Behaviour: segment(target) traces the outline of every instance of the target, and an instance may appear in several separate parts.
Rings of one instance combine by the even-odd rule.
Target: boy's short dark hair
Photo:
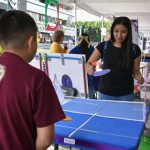
[[[0,15],[4,12],[7,10],[1,9],[0,10]]]
[[[12,10],[4,12],[3,12],[1,16],[0,17],[0,42],[2,46],[2,47],[7,45],[11,45],[11,47],[18,49],[22,48],[24,46],[25,42],[28,37],[33,36],[36,38],[37,31],[37,27],[35,22],[33,18],[31,16],[24,12],[19,10]]]

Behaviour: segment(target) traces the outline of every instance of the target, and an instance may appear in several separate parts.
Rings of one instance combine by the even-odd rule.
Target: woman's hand
[[[95,67],[92,65],[88,63],[85,65],[85,68],[87,72],[89,75],[93,75],[94,73]]]
[[[68,43],[64,43],[64,49],[68,49],[67,44]]]
[[[93,75],[94,74],[95,68],[97,63],[94,62],[97,62],[97,60],[100,58],[101,55],[98,49],[95,48],[95,49],[85,65],[85,68],[87,72],[89,75]],[[95,63],[95,66],[94,63]]]
[[[139,70],[138,72],[134,74],[134,79],[138,80],[137,81],[137,83],[142,84],[145,82],[143,77],[140,72]]]

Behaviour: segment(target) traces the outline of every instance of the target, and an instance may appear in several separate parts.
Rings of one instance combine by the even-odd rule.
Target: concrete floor
[[[59,150],[70,150],[70,148],[66,148],[66,147],[59,146]],[[47,150],[54,150],[54,146],[52,146],[54,145],[50,146]]]

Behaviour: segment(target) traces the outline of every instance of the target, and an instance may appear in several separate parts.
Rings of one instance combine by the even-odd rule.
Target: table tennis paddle
[[[101,76],[106,74],[110,72],[110,69],[98,69],[100,70],[96,70],[93,75],[94,76]]]

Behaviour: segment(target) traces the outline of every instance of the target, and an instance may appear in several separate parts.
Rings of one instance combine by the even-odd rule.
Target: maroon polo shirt
[[[0,100],[0,150],[35,150],[36,127],[44,127],[54,123],[64,118],[65,116],[63,112],[51,82],[49,78],[41,71],[31,66],[18,56],[11,53],[5,52],[0,58]]]

